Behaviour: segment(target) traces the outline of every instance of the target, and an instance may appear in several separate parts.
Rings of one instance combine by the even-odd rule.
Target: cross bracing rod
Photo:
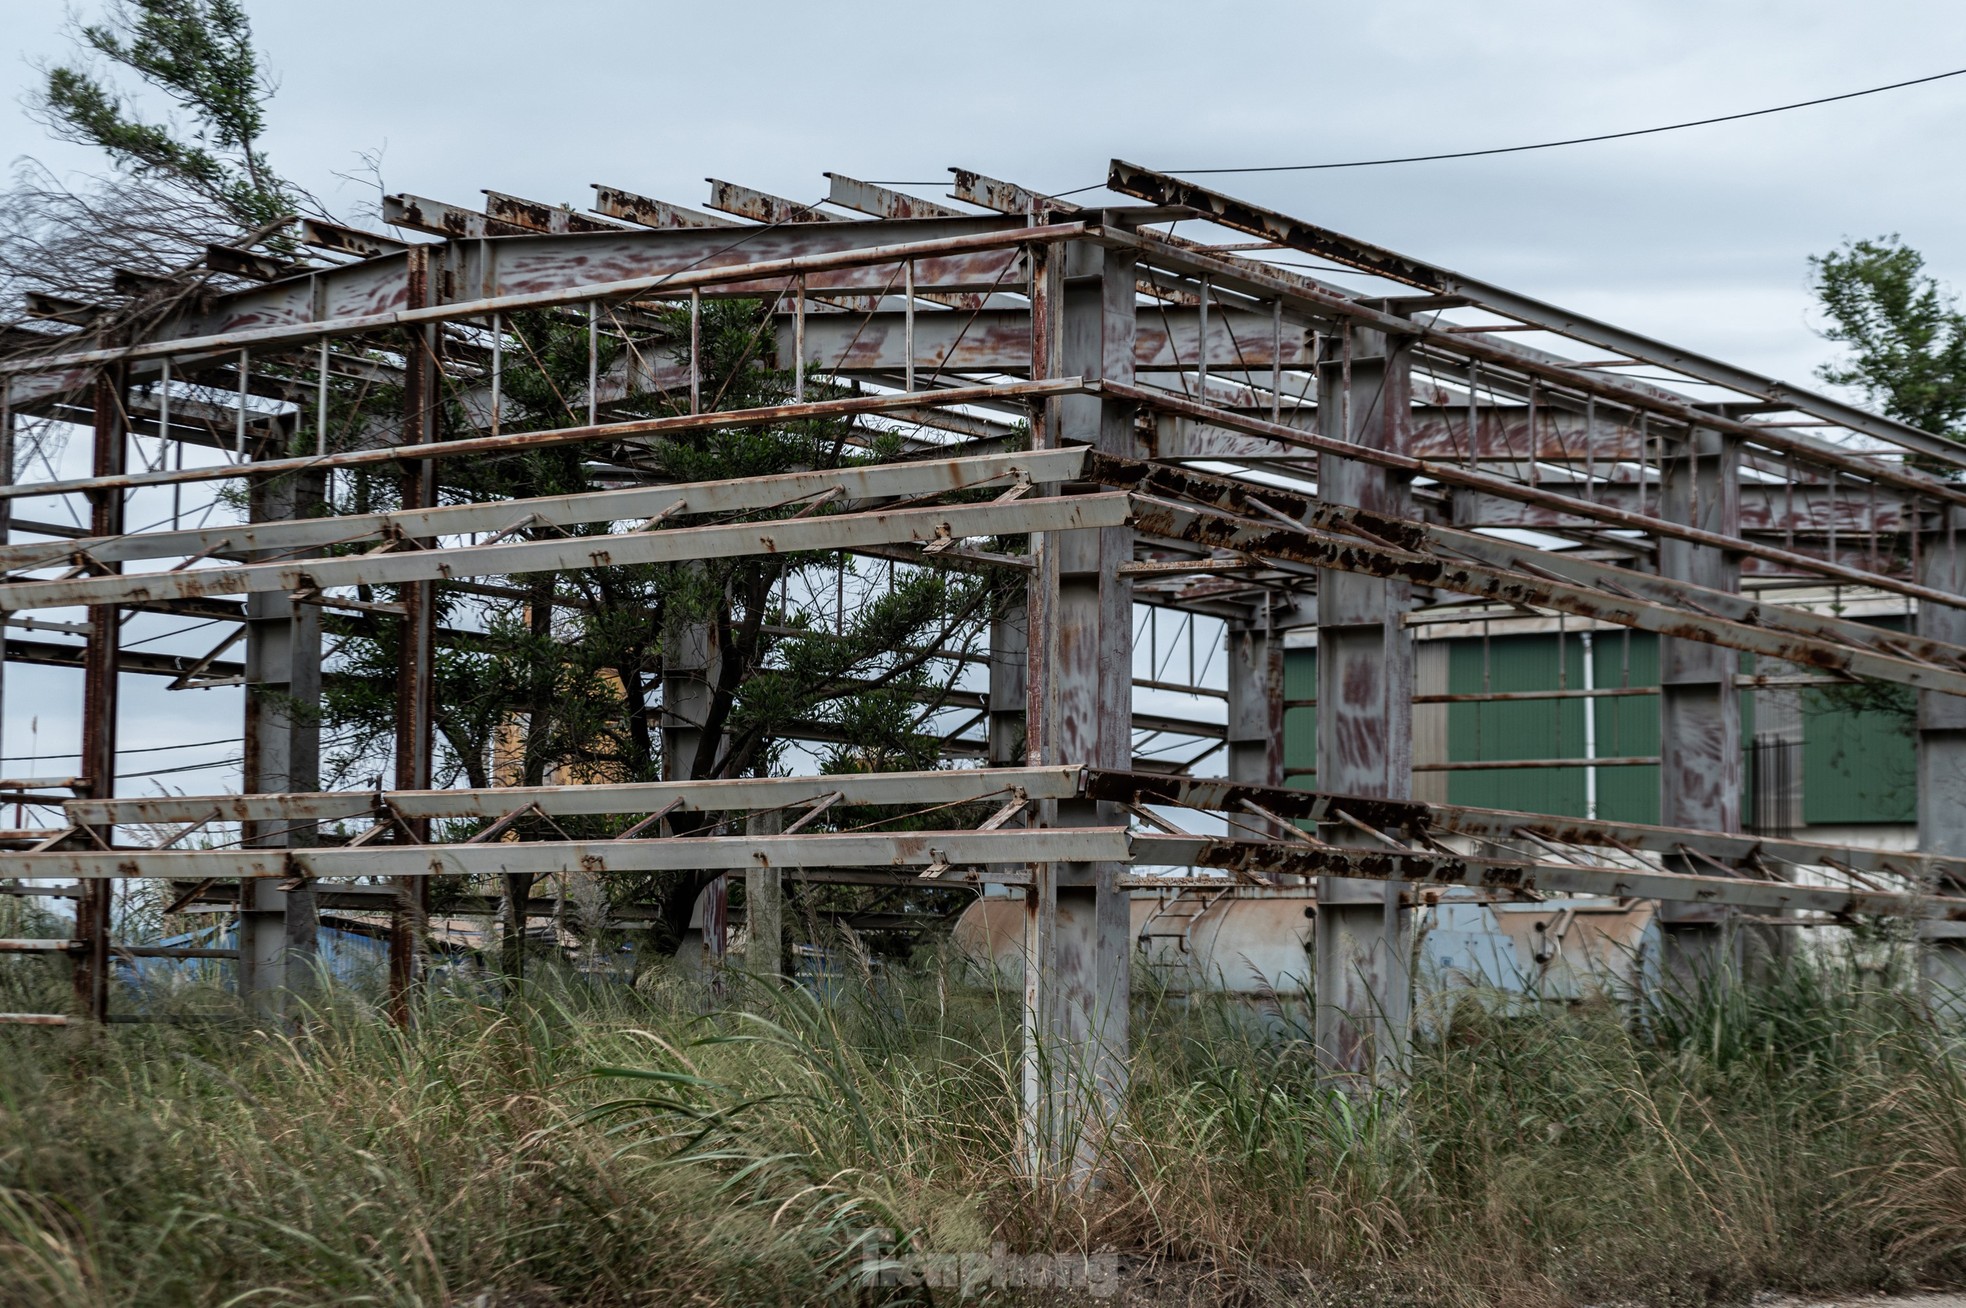
[[[557,526],[689,515],[757,511],[796,504],[834,490],[850,501],[951,492],[1019,477],[1038,483],[1075,479],[1083,462],[1083,449],[1061,449],[822,469],[754,477],[363,514],[0,546],[0,568],[16,570],[64,563],[81,554],[100,562],[306,549],[384,539],[418,539],[504,531],[529,523]]]
[[[512,873],[551,874],[741,869],[763,866],[789,868],[865,868],[1010,863],[1124,861],[1128,856],[1128,833],[1117,827],[926,831],[572,841],[494,841],[481,844],[375,844],[346,848],[194,850],[80,850],[24,854],[0,853],[0,876],[89,880],[143,878],[187,880],[452,875],[483,877]]]
[[[1030,381],[836,399],[604,423],[312,456],[166,470],[109,477],[0,485],[0,499],[18,498],[288,474],[512,452],[558,445],[649,438],[719,428],[771,425],[806,420],[897,412],[929,406],[960,406],[988,401],[1013,403],[1084,391],[1087,384],[1082,378],[1055,378]]]
[[[220,822],[257,821],[329,822],[372,817],[383,810],[414,819],[498,818],[521,806],[533,806],[551,816],[622,815],[656,812],[674,801],[681,812],[742,812],[790,806],[836,792],[846,805],[889,806],[939,805],[999,798],[1018,789],[1034,800],[1070,798],[1077,794],[1082,770],[1076,767],[968,768],[912,772],[471,789],[200,796],[162,796],[72,800],[67,807],[70,820],[84,826],[187,822],[217,811]]]
[[[1358,446],[1295,427],[1286,426],[1149,388],[1097,382],[1100,392],[1114,394],[1154,409],[1289,445],[1412,473],[1452,486],[1467,487],[1507,500],[1554,510],[1608,527],[1629,528],[1717,548],[1862,585],[1871,586],[1954,607],[1966,606],[1966,598],[1866,569],[1788,550],[1765,542],[1717,533],[1554,490],[1548,482],[1535,486],[1451,463]]]
[[[915,542],[925,544],[983,536],[1122,526],[1128,519],[1128,496],[1112,493],[829,515],[654,531],[632,531],[554,539],[279,562],[0,584],[0,610],[13,611],[74,605],[103,605],[225,594],[317,591],[360,584],[394,585],[403,583],[844,549]]]
[[[1205,837],[1136,834],[1132,839],[1132,858],[1137,865],[1203,866],[1254,874],[1345,877],[1522,892],[1558,892],[1729,905],[1783,912],[1821,912],[1841,917],[1872,914],[1966,922],[1966,899],[1800,885],[1789,882],[1667,872],[1647,867],[1597,866],[1566,862],[1476,857],[1394,850],[1317,848],[1301,843],[1224,840]]]
[[[291,322],[0,362],[0,377],[86,368],[103,364],[319,342],[320,338],[356,335],[582,303],[658,295],[667,299],[691,290],[742,288],[744,294],[778,293],[794,278],[833,271],[879,269],[959,255],[997,253],[1008,259],[1021,258],[1024,246],[1082,239],[1096,229],[1084,223],[1039,227],[1003,227],[977,220],[985,230],[963,236],[879,245],[698,268],[673,268],[660,273],[598,282],[571,281],[539,290],[487,296],[445,304]],[[865,232],[885,229],[883,224],[853,223],[827,225]],[[647,239],[672,233],[633,232],[599,239]],[[996,269],[984,284],[1017,282]],[[583,238],[547,236],[528,239],[559,242]],[[875,290],[883,284],[864,279]]]
[[[1168,175],[1114,159],[1109,169],[1108,188],[1152,203],[1192,208],[1209,221],[1442,296],[1465,297],[1470,303],[1525,323],[1805,413],[1956,466],[1966,467],[1966,453],[1954,442],[1912,426],[1794,386],[1332,231]]]

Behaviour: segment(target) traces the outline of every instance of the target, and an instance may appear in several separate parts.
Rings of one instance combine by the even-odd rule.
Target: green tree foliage
[[[273,85],[262,70],[244,7],[235,0],[117,0],[103,21],[80,26],[78,36],[86,51],[136,75],[144,85],[168,98],[190,123],[144,121],[116,88],[79,63],[50,68],[33,106],[58,138],[103,148],[121,168],[138,175],[157,177],[188,190],[217,205],[243,228],[258,228],[294,210],[296,191],[272,171],[260,146]]]
[[[1848,348],[1845,359],[1818,367],[1818,375],[1828,383],[1855,388],[1886,415],[1923,430],[1957,440],[1966,439],[1966,317],[1952,292],[1926,271],[1924,256],[1894,234],[1874,239],[1846,241],[1839,250],[1810,258],[1813,289],[1830,322],[1823,335]],[[1907,688],[1879,681],[1824,688],[1815,696],[1822,705],[1847,712],[1883,714],[1909,731],[1916,724],[1916,699]],[[1910,462],[1940,476],[1955,476],[1957,468],[1910,455]]]
[[[1810,260],[1815,293],[1830,322],[1824,336],[1849,348],[1848,358],[1817,369],[1823,381],[1858,389],[1887,415],[1921,429],[1957,439],[1966,434],[1966,319],[1953,294],[1926,271],[1924,257],[1895,235],[1871,240],[1848,240],[1841,249]]]

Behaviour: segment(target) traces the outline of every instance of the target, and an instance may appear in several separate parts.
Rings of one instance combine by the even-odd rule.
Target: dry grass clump
[[[1966,1072],[1946,1038],[1897,987],[1833,961],[1794,964],[1767,981],[1668,999],[1638,1022],[1613,1007],[1528,1011],[1467,998],[1421,1043],[1404,1090],[1354,1098],[1319,1082],[1301,1030],[1230,1002],[1140,1003],[1129,1115],[1106,1135],[1101,1188],[1087,1195],[1029,1182],[1014,1146],[1019,1068],[1014,997],[949,984],[938,970],[847,977],[823,994],[743,981],[715,1012],[679,982],[634,992],[565,978],[427,995],[409,1032],[386,1025],[359,994],[332,994],[290,1030],[230,1023],[0,1032],[0,1304],[216,1304],[555,1305],[948,1301],[953,1291],[868,1286],[882,1260],[990,1250],[1121,1254],[1129,1293],[1162,1303],[1684,1304],[1741,1301],[1756,1290],[1862,1291],[1966,1277]],[[170,1002],[209,1013],[222,997],[187,993]]]

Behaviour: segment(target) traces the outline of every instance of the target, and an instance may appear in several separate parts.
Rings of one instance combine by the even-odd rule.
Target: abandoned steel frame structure
[[[1556,892],[1659,899],[1671,969],[1719,966],[1732,914],[1795,924],[1880,912],[1917,918],[1935,982],[1966,978],[1966,566],[1960,554],[1966,451],[1929,433],[1144,168],[1114,162],[1107,187],[1137,202],[1085,207],[957,170],[952,206],[830,174],[829,211],[716,181],[709,214],[602,186],[591,215],[491,192],[483,210],[390,196],[387,221],[440,238],[417,244],[309,220],[290,229],[312,262],[214,246],[209,265],[243,280],[118,335],[60,337],[0,365],[0,440],[26,415],[54,415],[94,430],[90,477],[0,486],[0,534],[0,612],[87,607],[85,647],[8,640],[8,660],[80,661],[86,677],[78,775],[13,783],[7,799],[59,810],[48,829],[6,833],[0,879],[76,902],[73,940],[0,942],[72,957],[81,1016],[107,1014],[112,881],[164,878],[181,904],[231,897],[240,923],[236,956],[241,991],[274,1010],[322,904],[393,910],[398,991],[416,968],[417,886],[426,875],[725,869],[745,874],[754,939],[773,936],[781,877],[1005,888],[1025,897],[1026,1150],[1033,1166],[1085,1170],[1126,1083],[1132,888],[1315,883],[1316,1043],[1335,1073],[1366,1078],[1396,1066],[1407,1034],[1411,913],[1450,886],[1516,899]],[[432,790],[433,587],[466,579],[800,551],[844,551],[1024,577],[1028,603],[992,626],[982,765],[925,772]],[[1660,826],[1573,820],[1413,800],[1414,623],[1528,613],[1661,637]],[[1739,686],[1892,682],[1918,692],[1919,850],[1893,853],[1742,834]],[[118,676],[163,671],[194,685],[234,639],[194,663],[119,650],[120,618],[133,608],[222,618],[244,635],[244,795],[115,796]],[[1227,622],[1226,779],[1134,759],[1135,606],[1208,614]],[[324,608],[401,626],[393,789],[321,793],[318,724]],[[501,429],[501,325],[524,311],[631,338],[651,305],[690,307],[690,350],[591,367],[579,426],[518,432]],[[680,433],[849,415],[907,438],[900,460],[684,486],[648,473],[649,445]],[[709,296],[769,302],[793,400],[764,410],[706,411],[693,328]],[[439,504],[447,460],[575,444],[618,488],[496,503]],[[1283,786],[1283,637],[1312,628],[1318,652],[1316,791]],[[133,489],[222,481],[249,487],[248,523],[128,531],[124,503]],[[328,445],[329,384],[381,372],[402,389],[402,427]],[[819,813],[835,801],[920,812],[966,804],[994,815],[970,830],[828,830]],[[328,476],[362,465],[401,470],[400,510],[318,517]],[[663,673],[664,736],[696,731],[708,653],[672,649]],[[619,840],[514,839],[527,814],[635,817]],[[133,434],[230,449],[236,462],[130,472]],[[1887,631],[1812,600],[1847,587],[1902,599],[1916,626]],[[82,496],[92,516],[81,533],[10,519],[18,498]],[[690,812],[753,817],[741,834],[674,837],[669,818]],[[1280,250],[1383,285],[1349,290],[1263,257]],[[654,419],[610,413],[616,400],[661,391],[676,412]],[[175,847],[209,823],[238,823],[241,840],[212,850]],[[434,820],[494,820],[456,844],[432,838]],[[477,430],[441,433],[434,415],[449,396]],[[44,315],[80,324],[102,307],[43,302]],[[332,820],[371,824],[340,846],[315,834]],[[394,606],[351,599],[356,585],[400,587]],[[605,523],[603,538],[543,529]],[[1581,344],[1581,359],[1525,342]]]

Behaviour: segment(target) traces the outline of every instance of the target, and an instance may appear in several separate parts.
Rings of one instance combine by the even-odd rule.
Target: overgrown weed
[[[953,983],[942,969],[851,970],[821,993],[735,976],[720,1007],[674,981],[637,990],[544,970],[508,994],[461,987],[423,995],[409,1031],[379,1021],[370,996],[329,990],[286,1028],[231,1021],[0,1034],[0,1303],[765,1304],[931,1293],[863,1284],[880,1260],[982,1250],[1121,1254],[1134,1291],[1196,1302],[1528,1304],[1741,1302],[1758,1289],[1832,1293],[1966,1277],[1966,1079],[1958,1051],[1893,978],[1832,957],[1788,962],[1753,984],[1705,987],[1655,1003],[1640,1022],[1613,1004],[1531,1010],[1466,994],[1430,1030],[1404,1087],[1351,1095],[1321,1081],[1301,1029],[1230,999],[1141,996],[1128,1113],[1105,1137],[1101,1185],[1088,1193],[1028,1181],[1015,1135],[1021,1079],[1015,994]],[[223,997],[203,990],[167,1002],[209,1016]]]

